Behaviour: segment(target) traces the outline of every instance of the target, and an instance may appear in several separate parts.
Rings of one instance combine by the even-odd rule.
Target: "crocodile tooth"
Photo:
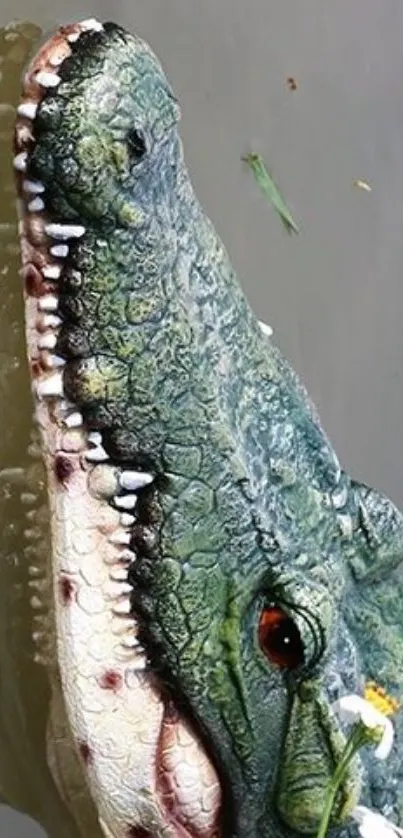
[[[121,487],[129,491],[135,491],[149,485],[154,479],[152,475],[146,472],[128,471],[123,471],[119,477]]]
[[[41,379],[36,382],[36,392],[39,398],[46,397],[54,397],[63,395],[63,380],[61,371],[53,374]]]
[[[37,595],[35,595],[30,598],[30,603],[32,608],[35,609],[42,609],[43,606],[41,601]]]
[[[122,581],[127,581],[127,573],[128,573],[127,569],[121,566],[113,566],[110,571],[110,577],[115,581],[121,582]]]
[[[128,634],[128,635],[121,638],[121,644],[127,648],[132,649],[140,648],[141,646],[140,642],[136,636],[132,634]]]
[[[48,312],[55,311],[58,307],[58,298],[54,295],[50,294],[46,294],[40,298],[39,297],[38,304],[38,308],[42,311]]]
[[[18,106],[17,111],[18,115],[33,120],[36,115],[38,107],[37,102],[30,101],[28,102],[22,103]]]
[[[93,431],[88,433],[88,441],[97,446],[101,446],[102,444],[102,434],[96,431]]]
[[[49,367],[52,368],[59,368],[65,366],[67,360],[55,354],[49,354],[47,357],[47,362]]]
[[[23,187],[26,192],[33,194],[42,194],[45,190],[45,186],[39,181],[35,181],[27,179],[23,183]]]
[[[60,265],[55,264],[53,265],[48,265],[43,268],[42,273],[45,278],[50,279],[58,279],[60,276],[62,270]]]
[[[85,234],[86,230],[84,226],[80,225],[73,225],[53,223],[44,226],[46,234],[52,238],[59,239],[80,238]]]
[[[124,527],[129,527],[136,521],[135,516],[132,515],[127,513],[128,512],[123,512],[120,516],[120,524]]]
[[[136,559],[136,556],[135,552],[127,548],[117,557],[120,562],[125,564],[129,564],[133,563]]]
[[[147,665],[147,660],[144,654],[136,655],[134,667],[133,664],[127,669],[125,679],[130,689],[133,678],[135,680],[135,674],[136,670],[140,671],[145,669]]]
[[[75,411],[66,416],[63,421],[67,428],[72,428],[81,426],[83,423],[83,417],[81,413],[77,411]]]
[[[38,343],[38,348],[43,350],[44,349],[54,349],[55,345],[56,345],[57,339],[56,335],[52,331],[40,336]]]
[[[132,635],[134,631],[134,624],[132,616],[127,616],[127,612],[124,612],[124,614],[115,615],[112,619],[111,626],[111,630],[114,635],[128,636],[130,632]],[[114,607],[112,607],[112,611],[114,612]]]
[[[61,77],[56,74],[43,71],[39,71],[36,75],[36,80],[39,85],[46,88],[52,88],[57,86],[61,81]]]
[[[79,26],[84,30],[103,31],[104,29],[103,24],[94,18],[90,18],[80,22]]]
[[[263,333],[269,337],[273,335],[273,331],[272,327],[262,321],[258,321],[261,329]]]
[[[72,43],[76,42],[79,38],[81,33],[79,32],[72,32],[67,35],[67,40],[71,43]]]
[[[44,201],[38,196],[28,203],[28,211],[33,213],[36,212],[41,212],[45,207]]]
[[[26,171],[27,167],[27,159],[28,157],[27,152],[21,152],[15,156],[13,163],[14,163],[14,167],[17,171],[24,172]]]
[[[53,54],[49,56],[48,60],[49,64],[53,67],[58,67],[62,64],[66,57],[66,55],[61,52],[57,53],[58,52],[54,52]]]
[[[132,494],[121,496],[116,496],[112,499],[116,507],[126,510],[133,509],[136,504],[138,499],[136,495]]]
[[[113,608],[114,613],[118,615],[122,614],[123,615],[129,614],[131,611],[131,603],[129,597],[124,597],[122,600],[114,603]]]
[[[122,545],[129,545],[131,540],[131,533],[118,529],[113,533],[109,537],[109,542],[113,544]]]
[[[102,462],[108,460],[109,456],[102,446],[97,447],[89,450],[85,452],[85,456],[88,461],[93,462]]]
[[[55,245],[50,247],[50,254],[56,257],[63,258],[67,257],[69,252],[69,248],[68,245],[63,244],[61,245]]]
[[[43,570],[37,566],[31,564],[28,568],[28,573],[30,576],[37,577],[43,577]]]
[[[111,580],[108,584],[106,590],[107,596],[111,599],[120,601],[122,597],[126,597],[127,594],[131,594],[132,590],[132,586],[126,581],[126,582]]]
[[[61,325],[62,321],[61,318],[56,315],[52,314],[46,314],[43,318],[43,325],[46,329],[47,327],[52,328],[56,328]]]

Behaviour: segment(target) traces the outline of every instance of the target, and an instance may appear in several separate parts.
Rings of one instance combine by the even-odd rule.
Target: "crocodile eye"
[[[302,665],[305,659],[304,648],[299,630],[295,622],[279,605],[272,604],[262,610],[259,625],[259,641],[262,649],[272,663],[286,669],[294,669]]]
[[[129,152],[131,158],[133,163],[138,163],[142,159],[145,154],[147,150],[145,139],[143,135],[139,130],[135,129],[131,129],[127,136],[127,141]]]

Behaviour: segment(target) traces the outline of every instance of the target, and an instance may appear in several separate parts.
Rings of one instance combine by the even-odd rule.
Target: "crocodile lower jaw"
[[[57,281],[68,253],[68,240],[86,232],[80,225],[54,225],[46,218],[42,185],[27,178],[27,157],[34,138],[34,118],[45,88],[58,85],[57,70],[83,31],[103,29],[95,20],[63,28],[41,48],[26,74],[16,128],[16,167],[20,197],[19,211],[26,312],[27,348],[47,476],[52,532],[52,579],[58,663],[72,737],[85,771],[104,833],[115,838],[191,838],[212,838],[217,835],[220,789],[216,774],[202,747],[184,723],[165,706],[147,665],[146,655],[136,639],[136,624],[132,615],[127,570],[136,557],[128,546],[136,496],[127,487],[149,483],[149,475],[119,472],[108,461],[97,434],[87,431],[77,407],[63,398],[63,360],[53,354],[59,326]]]

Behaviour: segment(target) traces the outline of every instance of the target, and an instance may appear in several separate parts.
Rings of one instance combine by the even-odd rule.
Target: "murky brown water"
[[[40,27],[32,24],[5,25],[12,15],[33,16],[44,29],[82,17],[112,18],[146,38],[161,57],[183,105],[183,130],[187,157],[198,193],[224,238],[256,312],[273,326],[278,343],[304,378],[344,464],[356,477],[379,487],[403,507],[402,467],[403,351],[402,306],[403,98],[401,93],[403,10],[400,0],[380,4],[374,0],[311,0],[297,5],[290,0],[270,4],[265,0],[160,0],[71,2],[67,19],[62,1],[3,0],[0,11],[0,180],[0,512],[2,538],[0,548],[0,799],[28,813],[44,826],[50,838],[100,838],[91,811],[80,809],[81,827],[74,822],[57,791],[47,767],[45,733],[50,698],[45,669],[35,662],[28,571],[37,554],[47,553],[46,526],[29,520],[29,513],[40,504],[37,495],[41,471],[28,452],[31,430],[31,398],[26,368],[10,142],[15,104],[19,96],[21,67]],[[301,228],[301,236],[288,238],[274,213],[265,204],[239,159],[249,150],[262,151]],[[353,185],[357,177],[371,182],[371,194]],[[29,545],[24,532],[28,527],[37,540]],[[286,81],[292,74],[298,87],[291,92]],[[0,815],[0,836],[8,834]]]

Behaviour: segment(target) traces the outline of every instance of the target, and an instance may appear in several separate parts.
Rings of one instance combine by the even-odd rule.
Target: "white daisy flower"
[[[352,817],[356,821],[361,838],[403,838],[403,830],[395,825],[380,814],[371,810],[364,806],[356,806],[352,813]]]
[[[356,695],[348,695],[343,697],[333,704],[333,709],[342,721],[353,724],[354,723],[361,722],[367,729],[375,731],[377,728],[380,733],[380,740],[374,752],[376,758],[382,760],[387,758],[392,748],[394,739],[394,727],[390,719],[374,706],[371,702],[360,696]]]

